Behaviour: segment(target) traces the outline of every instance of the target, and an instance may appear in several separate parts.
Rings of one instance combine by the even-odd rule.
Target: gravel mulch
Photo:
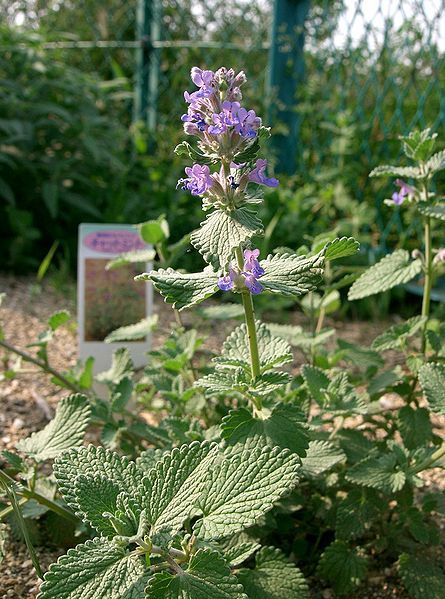
[[[55,310],[66,309],[75,315],[74,286],[69,285],[62,294],[47,282],[38,287],[32,279],[0,275],[0,291],[7,294],[0,311],[0,320],[7,340],[21,348],[34,341],[39,333],[45,330],[45,321]],[[13,449],[18,440],[43,427],[50,418],[59,399],[66,394],[51,384],[48,376],[33,372],[33,366],[23,363],[22,367],[30,371],[15,380],[0,382],[0,449]],[[7,555],[0,567],[0,599],[35,599],[38,589],[38,581],[24,543],[11,540],[7,546]],[[371,575],[367,585],[352,595],[348,599],[409,599],[408,595],[401,589],[391,570]],[[50,345],[50,360],[56,368],[63,370],[75,364],[77,356],[77,346],[75,324],[59,329]],[[372,323],[341,323],[336,323],[339,336],[353,342],[366,344],[391,323],[386,322]],[[215,352],[233,326],[233,322],[212,323],[200,321],[199,326],[204,328],[203,334],[208,336],[204,348]],[[165,306],[156,296],[155,309],[159,316],[159,326],[153,337],[153,347],[157,346],[170,333],[173,316],[170,306]],[[65,551],[54,547],[36,547],[43,570]],[[426,475],[428,487],[445,490],[444,470],[434,469]],[[331,589],[319,588],[315,582],[311,590],[311,599],[335,599]],[[437,423],[438,433],[445,438],[445,419],[439,419]],[[192,315],[186,313],[183,318],[186,325],[192,324]],[[294,318],[294,325],[303,322],[297,313]],[[394,355],[394,364],[398,361],[398,357]],[[445,537],[445,524],[441,528]]]

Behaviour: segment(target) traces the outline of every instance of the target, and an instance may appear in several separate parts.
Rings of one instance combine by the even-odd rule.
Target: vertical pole
[[[272,139],[275,152],[278,161],[277,172],[291,174],[295,172],[295,167],[301,163],[301,150],[298,143],[298,138],[300,118],[296,110],[298,85],[303,81],[304,73],[304,24],[310,8],[310,0],[275,0],[271,40],[267,86],[268,108],[268,123],[284,129],[282,133],[277,130]]]
[[[134,120],[146,123],[149,129],[154,129],[156,125],[157,97],[159,64],[158,50],[153,47],[153,42],[160,39],[160,7],[159,0],[138,0],[136,20],[136,38],[140,43],[136,58],[136,78],[135,89]]]

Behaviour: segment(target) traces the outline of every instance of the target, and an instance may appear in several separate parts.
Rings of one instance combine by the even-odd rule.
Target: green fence
[[[349,193],[359,200],[375,206],[381,245],[401,224],[397,210],[389,221],[387,212],[382,216],[381,201],[389,189],[370,188],[366,175],[377,162],[394,157],[398,150],[397,136],[415,127],[432,126],[443,138],[445,133],[445,0],[211,0],[0,0],[0,20],[40,36],[44,51],[62,63],[82,69],[104,82],[122,80],[122,102],[116,117],[129,123],[140,120],[148,123],[149,148],[162,158],[180,136],[179,117],[184,109],[182,91],[190,87],[188,76],[190,66],[199,65],[214,68],[224,64],[245,70],[251,82],[245,102],[267,116],[274,129],[276,170],[321,182],[335,172],[347,180]],[[5,51],[4,41],[0,40],[0,50]]]

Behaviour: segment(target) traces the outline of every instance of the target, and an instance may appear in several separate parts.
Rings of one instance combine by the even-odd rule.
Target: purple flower
[[[257,131],[261,125],[261,120],[256,114],[254,110],[247,111],[244,107],[240,107],[237,114],[238,120],[237,124],[235,126],[235,131],[243,137],[252,138],[256,137]]]
[[[191,123],[195,125],[198,130],[202,132],[206,130],[207,125],[202,115],[198,112],[194,111],[189,108],[189,112],[181,116],[181,121],[185,123]]]
[[[191,78],[193,82],[198,87],[211,87],[215,75],[213,71],[209,70],[203,70],[198,67],[192,67],[191,72]]]
[[[223,291],[228,291],[234,288],[234,282],[237,276],[237,272],[232,268],[229,269],[229,274],[225,276],[219,278],[217,284],[219,288]]]
[[[259,257],[260,251],[258,248],[253,250],[244,250],[244,271],[250,271],[255,278],[258,278],[266,273],[260,265],[257,259]]]
[[[240,104],[237,102],[233,102],[224,101],[221,106],[223,110],[219,113],[212,114],[212,119],[215,125],[209,125],[208,132],[212,134],[219,134],[224,133],[227,129],[227,127],[233,126],[238,124],[238,118],[237,114],[240,109]]]
[[[255,164],[255,168],[250,172],[248,177],[249,181],[259,184],[265,185],[271,187],[278,187],[279,181],[275,178],[266,178],[265,172],[267,165],[267,160],[263,159],[258,159]]]
[[[241,273],[244,275],[244,279],[245,285],[253,295],[254,295],[258,294],[262,292],[264,288],[263,287],[257,280],[253,274],[249,273]]]
[[[395,183],[400,189],[399,191],[392,194],[392,199],[395,205],[401,205],[404,201],[407,196],[414,196],[415,192],[414,188],[410,186],[401,179],[396,179]]]
[[[195,164],[191,167],[186,167],[185,171],[188,176],[187,178],[179,179],[177,185],[182,187],[182,189],[188,189],[192,194],[197,196],[202,195],[213,185],[214,181],[210,173],[210,168],[206,165]]]

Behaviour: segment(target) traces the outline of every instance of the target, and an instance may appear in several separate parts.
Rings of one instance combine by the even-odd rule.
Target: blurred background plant
[[[189,68],[195,64],[212,68],[225,64],[246,71],[252,84],[244,100],[273,127],[278,144],[271,148],[281,186],[267,193],[262,217],[270,223],[261,251],[268,252],[279,246],[298,247],[311,244],[313,238],[326,229],[361,239],[363,264],[375,261],[389,249],[416,239],[418,221],[407,212],[391,211],[382,202],[394,192],[390,184],[366,179],[374,165],[399,158],[398,134],[429,125],[444,140],[445,106],[445,55],[440,33],[445,24],[444,0],[353,0],[265,0],[224,2],[220,0],[131,0],[78,0],[68,3],[0,0],[0,79],[0,243],[4,267],[17,271],[36,270],[47,255],[45,267],[67,269],[74,266],[78,222],[94,221],[137,223],[164,215],[170,226],[172,244],[200,222],[199,205],[175,187],[186,163],[172,153],[182,131],[176,126],[183,110],[182,89],[187,87]],[[291,88],[281,61],[292,56]],[[182,264],[194,269],[192,255]],[[282,23],[289,23],[291,36],[283,30]]]

